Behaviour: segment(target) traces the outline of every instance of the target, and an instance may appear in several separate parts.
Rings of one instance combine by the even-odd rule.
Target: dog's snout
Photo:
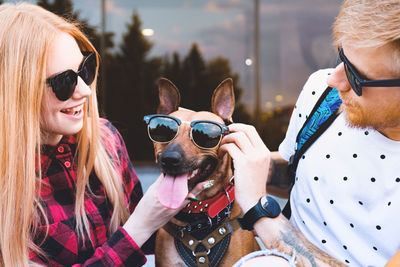
[[[170,152],[163,153],[163,154],[160,159],[162,166],[163,167],[167,169],[171,168],[175,168],[180,166],[182,162],[182,155],[178,152],[174,151],[170,151]]]

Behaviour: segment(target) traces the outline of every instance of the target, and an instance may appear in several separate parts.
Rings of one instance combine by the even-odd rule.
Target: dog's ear
[[[233,86],[233,81],[231,78],[227,78],[214,90],[212,98],[211,107],[211,111],[216,114],[220,116],[224,121],[232,122],[232,115],[234,111],[235,103],[234,91]]]
[[[159,81],[158,85],[159,91],[159,105],[157,109],[157,113],[160,114],[169,114],[177,110],[179,106],[180,102],[180,94],[178,90],[174,84],[172,82],[165,78],[161,78]]]

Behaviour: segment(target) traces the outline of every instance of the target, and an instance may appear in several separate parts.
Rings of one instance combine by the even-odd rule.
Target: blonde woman
[[[0,6],[0,190],[0,266],[25,266],[32,264],[59,266],[99,264],[109,266],[138,266],[146,262],[141,246],[180,209],[167,209],[158,202],[156,193],[160,178],[153,184],[142,198],[142,189],[128,156],[123,140],[117,131],[108,121],[99,118],[96,99],[96,82],[99,59],[94,47],[75,25],[37,6],[26,3],[15,4],[4,4]]]

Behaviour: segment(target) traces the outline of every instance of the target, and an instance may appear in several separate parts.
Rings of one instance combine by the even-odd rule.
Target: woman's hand
[[[155,231],[163,226],[184,207],[189,203],[189,200],[185,200],[179,208],[173,209],[168,208],[161,204],[158,198],[158,189],[164,176],[162,173],[155,182],[149,187],[131,215],[123,227],[133,239],[138,246],[141,247]],[[208,182],[203,182],[196,185],[191,192],[190,191],[186,198],[195,198],[203,190],[203,186]]]
[[[266,194],[266,187],[270,161],[270,152],[261,139],[256,130],[252,125],[239,124],[229,124],[230,133],[222,139],[219,153],[229,153],[233,160],[235,181],[235,198],[238,202],[244,213],[246,212],[257,203],[260,198]]]

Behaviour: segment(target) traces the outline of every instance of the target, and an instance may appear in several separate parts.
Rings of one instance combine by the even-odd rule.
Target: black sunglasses
[[[190,131],[190,138],[197,147],[204,149],[211,149],[217,147],[225,133],[229,133],[229,129],[227,126],[217,122],[205,120],[198,120],[190,122],[182,121],[180,119],[167,115],[156,114],[154,115],[148,115],[144,116],[144,120],[147,125],[148,135],[153,142],[162,143],[167,143],[173,140],[178,135],[179,127],[182,123],[190,123],[191,130]]]
[[[363,86],[368,87],[396,87],[400,86],[400,79],[373,80],[367,80],[363,79],[359,73],[357,72],[355,68],[349,61],[346,57],[343,51],[343,48],[339,48],[338,51],[340,60],[344,63],[345,72],[348,80],[353,90],[358,96],[362,96],[362,88]]]
[[[61,101],[65,101],[70,98],[73,94],[75,90],[77,83],[78,76],[80,76],[84,82],[88,85],[92,84],[94,80],[96,72],[97,66],[97,60],[94,52],[81,52],[85,57],[79,67],[78,72],[76,72],[70,69],[54,75],[46,79],[46,83],[51,87],[57,98]]]

